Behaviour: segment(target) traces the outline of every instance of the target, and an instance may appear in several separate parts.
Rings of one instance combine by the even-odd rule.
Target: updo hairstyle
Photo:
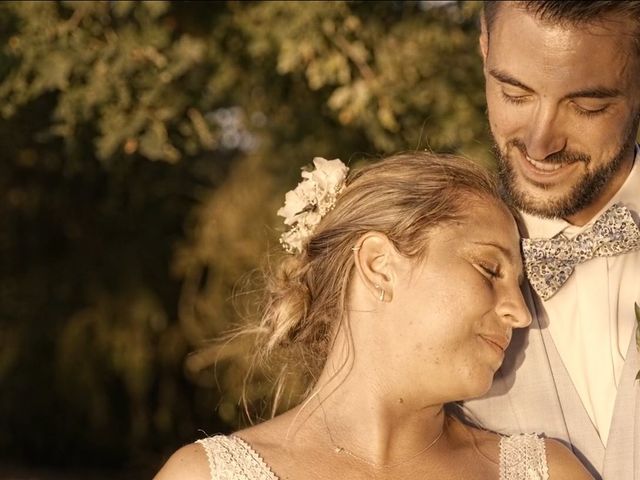
[[[349,173],[345,190],[341,193],[333,210],[326,214],[301,252],[287,256],[272,266],[266,277],[265,297],[259,323],[250,330],[256,335],[254,368],[270,367],[275,374],[272,416],[276,411],[280,396],[292,376],[301,380],[305,396],[314,385],[325,364],[337,325],[345,320],[347,309],[347,294],[354,267],[353,248],[364,233],[374,231],[385,234],[400,254],[420,262],[427,253],[429,232],[435,227],[461,219],[470,205],[482,199],[500,199],[500,193],[492,176],[482,167],[465,158],[449,155],[437,155],[426,152],[410,152],[392,156]]]

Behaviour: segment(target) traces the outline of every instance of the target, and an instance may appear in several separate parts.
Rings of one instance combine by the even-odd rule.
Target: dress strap
[[[200,444],[203,448],[206,454],[208,461],[209,468],[212,480],[219,478],[217,471],[217,463],[216,461],[217,451],[219,448],[218,444],[218,440],[216,440],[218,436],[213,437],[209,437],[202,439],[196,440],[198,441],[194,442]]]
[[[197,440],[196,443],[200,444],[206,452],[212,480],[245,480],[249,478],[253,480],[278,480],[276,476],[258,453],[249,445],[238,437],[234,436],[217,435],[212,437]]]
[[[519,434],[521,435],[505,436],[500,439],[500,480],[549,480],[548,469],[544,439],[535,434]]]

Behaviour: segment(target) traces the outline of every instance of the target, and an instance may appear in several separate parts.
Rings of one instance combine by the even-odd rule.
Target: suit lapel
[[[548,322],[544,309],[530,289],[526,288],[524,292],[528,304],[531,308],[534,319],[529,329],[520,332],[528,334],[528,344],[519,348],[516,357],[525,356],[521,366],[507,364],[511,376],[515,377],[510,395],[515,413],[518,418],[531,414],[530,404],[537,408],[544,408],[544,413],[537,411],[531,419],[537,421],[547,436],[562,440],[572,445],[574,452],[597,479],[603,467],[605,451],[599,435],[585,409],[556,348],[547,326]]]
[[[509,387],[509,396],[511,405],[519,424],[528,426],[527,431],[545,432],[547,436],[569,441],[569,434],[563,416],[559,395],[546,349],[542,330],[536,315],[529,329],[521,329],[515,332],[512,343],[513,350],[505,361],[501,370],[505,385]],[[542,417],[541,406],[544,410],[544,416]]]
[[[604,462],[604,478],[625,480],[629,479],[640,480],[640,455],[638,451],[640,447],[640,383],[635,380],[636,373],[640,370],[640,357],[636,346],[634,330],[629,346],[619,385]]]
[[[604,446],[594,425],[585,409],[556,348],[548,329],[543,329],[542,335],[558,394],[559,401],[563,412],[563,417],[568,434],[568,439],[572,446],[575,454],[593,471],[602,472],[605,452]]]

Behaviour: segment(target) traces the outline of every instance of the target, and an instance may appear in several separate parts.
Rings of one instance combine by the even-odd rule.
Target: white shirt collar
[[[569,239],[590,227],[603,212],[615,203],[620,203],[629,208],[637,223],[639,221],[638,214],[640,211],[640,146],[636,145],[635,152],[634,162],[632,169],[624,183],[616,193],[609,201],[588,223],[583,226],[575,226],[563,219],[557,218],[552,219],[539,217],[523,212],[521,214],[523,222],[530,238],[551,238],[561,233],[565,233]]]

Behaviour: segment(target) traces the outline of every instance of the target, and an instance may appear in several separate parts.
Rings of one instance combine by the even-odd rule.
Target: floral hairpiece
[[[301,252],[304,245],[308,240],[324,215],[335,207],[336,199],[345,187],[345,181],[349,169],[339,159],[329,160],[316,156],[313,160],[315,169],[310,171],[303,170],[301,175],[303,179],[294,190],[287,192],[284,206],[278,210],[277,215],[285,218],[284,223],[291,228],[280,236],[280,241],[285,251],[292,254]]]

